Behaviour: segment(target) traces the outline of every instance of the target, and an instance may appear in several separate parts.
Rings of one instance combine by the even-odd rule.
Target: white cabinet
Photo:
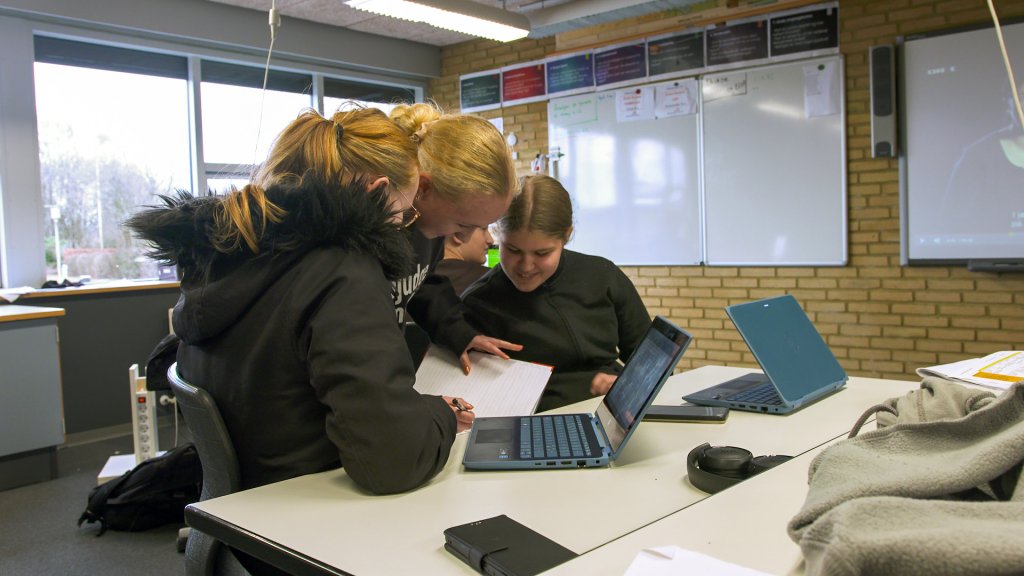
[[[64,432],[57,318],[64,314],[64,309],[6,305],[0,307],[0,457],[57,446],[64,442]]]

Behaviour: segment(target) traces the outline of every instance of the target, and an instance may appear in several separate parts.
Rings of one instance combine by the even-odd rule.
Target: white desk
[[[773,574],[803,574],[803,560],[799,546],[790,539],[787,533],[787,523],[802,507],[806,494],[808,468],[814,457],[828,446],[840,439],[814,449],[786,463],[694,504],[667,517],[544,573],[548,576],[580,575],[597,576],[622,576],[640,550],[672,545],[705,554],[738,565]],[[874,429],[868,425],[864,431]]]
[[[845,434],[857,418],[872,405],[916,387],[916,382],[852,378],[846,389],[787,417],[734,411],[724,424],[642,423],[619,460],[609,469],[473,472],[461,468],[466,436],[457,437],[446,469],[428,484],[410,493],[376,497],[359,490],[342,469],[305,476],[199,503],[186,510],[191,525],[269,562],[298,573],[396,574],[413,570],[419,574],[473,574],[473,570],[443,550],[443,529],[503,513],[580,554],[644,527],[708,497],[687,483],[685,458],[690,449],[704,442],[742,446],[756,454],[777,453],[800,455]],[[751,371],[743,368],[706,367],[671,377],[657,399],[660,404],[679,403],[682,395]],[[573,406],[571,411],[594,408],[596,400]]]

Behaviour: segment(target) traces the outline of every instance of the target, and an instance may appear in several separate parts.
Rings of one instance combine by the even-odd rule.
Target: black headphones
[[[748,450],[731,446],[719,447],[712,447],[707,442],[690,451],[687,457],[687,465],[688,479],[693,486],[701,490],[712,494],[732,486],[748,478],[780,464],[793,457],[782,455],[773,455],[753,457]]]

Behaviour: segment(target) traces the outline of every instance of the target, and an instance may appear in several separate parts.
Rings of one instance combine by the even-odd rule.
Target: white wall
[[[45,279],[44,242],[44,214],[42,200],[33,83],[33,48],[32,29],[25,21],[0,17],[0,280],[5,287],[30,286],[39,287]]]

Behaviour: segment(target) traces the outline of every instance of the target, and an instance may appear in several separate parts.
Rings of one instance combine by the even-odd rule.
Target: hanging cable
[[[265,99],[269,76],[271,58],[273,53],[274,42],[276,38],[276,32],[281,23],[280,14],[276,7],[276,0],[272,0],[272,5],[268,13],[268,20],[270,31],[270,44],[268,50],[261,93],[256,137],[254,145],[254,152],[250,180],[254,179],[258,164],[258,158],[259,144],[261,133]]]
[[[994,5],[993,0],[987,0],[1001,52],[1006,69],[1016,109],[1018,122],[1024,126],[1024,113],[1022,113],[1022,107],[1018,88],[1013,71],[1005,45],[1001,27]]]

